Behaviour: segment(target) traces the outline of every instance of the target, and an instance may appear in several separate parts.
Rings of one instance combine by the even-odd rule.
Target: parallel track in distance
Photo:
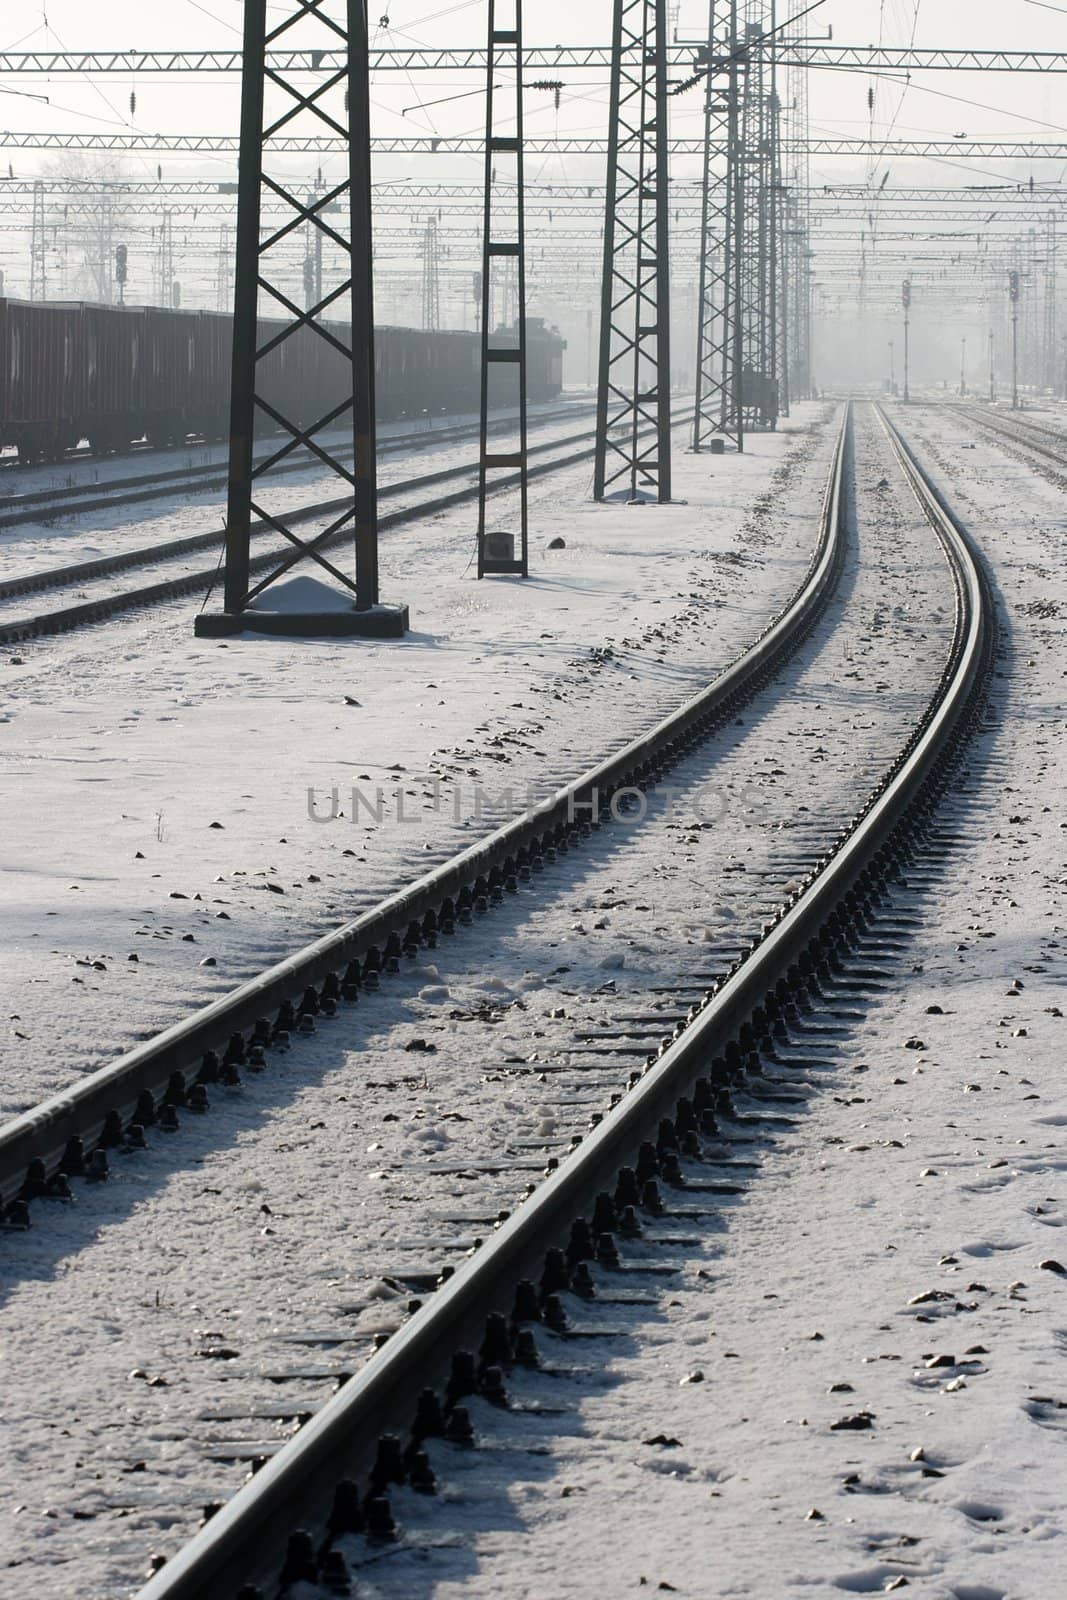
[[[202,493],[224,489],[227,484],[227,461],[194,464],[178,469],[89,484],[72,484],[8,497],[0,511],[0,531],[25,526],[46,518],[67,517],[146,502],[185,490]],[[436,428],[427,427],[408,434],[380,439],[376,448],[379,457],[478,437],[478,423],[464,423]],[[581,416],[592,408],[574,402],[551,411],[531,414],[531,426]],[[272,469],[271,477],[314,471],[316,463],[304,460],[281,463]],[[515,418],[507,416],[492,418],[489,433],[499,433],[515,426]],[[352,448],[341,445],[333,453],[340,462],[352,460]],[[272,451],[262,452],[264,460]]]
[[[0,645],[12,645],[85,627],[132,609],[157,604],[198,592],[207,593],[218,577],[218,566],[80,602],[0,623]],[[67,586],[156,561],[174,559],[209,547],[221,552],[224,536],[220,529],[158,546],[0,581],[0,599]],[[472,502],[478,495],[477,481],[467,486],[378,518],[379,532],[438,515],[447,509]],[[531,446],[527,454],[532,457],[576,445],[583,446],[560,457],[530,465],[527,474],[530,482],[590,459],[594,448],[584,442],[594,436],[589,431]],[[442,484],[476,477],[477,467],[469,463],[379,488],[379,502]],[[351,500],[337,497],[287,512],[287,521],[293,525],[346,510]],[[250,574],[268,569],[288,547],[279,544],[249,561]],[[518,473],[496,481],[491,493],[503,495],[518,484]],[[351,538],[350,530],[343,529],[319,546],[323,549],[339,547]],[[267,535],[271,529],[254,525],[253,535]],[[674,426],[685,427],[689,418],[681,415]]]
[[[1067,436],[1047,427],[1026,420],[1017,413],[1004,414],[975,406],[956,407],[969,419],[993,435],[1016,443],[1067,471]]]

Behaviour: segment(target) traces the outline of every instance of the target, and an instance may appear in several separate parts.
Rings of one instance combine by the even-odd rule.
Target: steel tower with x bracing
[[[267,29],[267,0],[246,0],[243,65],[228,497],[223,612],[198,616],[197,633],[208,636],[244,631],[397,637],[407,630],[407,608],[379,605],[375,436],[368,38],[366,0],[286,0],[281,19]],[[309,419],[292,414],[288,395],[264,390],[264,360],[279,345],[307,339],[321,340],[331,354],[333,397],[324,412]],[[322,526],[306,538],[290,526],[283,499],[271,505],[271,469],[300,450],[343,483],[346,503],[339,515],[323,514]],[[342,141],[347,152],[345,175],[308,198],[268,170],[285,135],[309,125]],[[276,247],[300,229],[319,233],[330,250],[328,286],[301,309],[272,278]],[[267,51],[282,43],[340,51],[339,64],[317,72],[311,85],[267,64]],[[253,516],[293,547],[252,583],[250,542]],[[315,590],[307,604],[271,589],[303,562],[310,562],[333,583]],[[288,218],[263,233],[261,201],[266,192],[285,203]],[[259,459],[252,453],[257,426],[261,422],[283,438]],[[324,552],[351,539],[353,572],[344,570]],[[355,455],[351,469],[334,452],[339,429],[352,440]],[[284,326],[259,340],[258,321],[261,315],[284,316]],[[325,214],[342,202],[348,229],[334,227]]]
[[[739,189],[744,216],[738,310],[741,332],[741,402],[745,430],[774,428],[778,414],[778,237],[779,153],[775,45],[775,0],[742,0],[740,48],[742,52]]]
[[[615,492],[631,500],[670,501],[671,493],[667,79],[666,0],[614,0],[594,489],[597,501]]]
[[[739,64],[737,46],[737,0],[710,0],[707,50],[699,53],[698,64],[705,70],[705,115],[698,293],[696,380],[692,449],[698,453],[716,436],[733,440],[743,450],[743,419],[740,400],[740,323],[737,315],[743,235],[739,185]]]

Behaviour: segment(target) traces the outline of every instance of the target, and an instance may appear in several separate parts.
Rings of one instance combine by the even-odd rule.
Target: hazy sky
[[[812,132],[878,136],[891,128],[901,138],[959,134],[1021,138],[1067,138],[1051,79],[1033,75],[925,73],[912,83],[851,72],[822,72],[809,79]],[[93,82],[63,74],[50,81],[21,77],[17,85],[24,94],[0,94],[0,125],[15,130],[111,131],[124,125],[142,131],[235,132],[237,113],[236,81],[218,76],[113,76]],[[136,0],[8,0],[0,27],[0,48],[129,49],[219,47],[239,42],[242,0],[171,0],[163,7]],[[813,38],[830,28],[839,42],[936,45],[1067,48],[1067,15],[1027,0],[826,0],[808,19]],[[476,88],[477,78],[421,73],[414,82],[399,74],[379,74],[374,86],[375,131],[381,134],[428,131],[479,133],[481,108],[475,96],[421,109],[422,104]],[[474,44],[484,41],[485,0],[448,5],[430,0],[374,0],[371,18],[389,17],[375,29],[376,42],[401,45]],[[610,0],[542,0],[526,6],[527,43],[607,42],[611,12]],[[528,131],[602,135],[606,110],[606,86],[594,75],[573,74],[557,114],[549,96],[528,101]],[[229,157],[167,158],[167,174],[222,174],[234,165]],[[700,119],[700,91],[672,100],[672,126],[677,134],[696,134]],[[681,38],[697,38],[706,27],[706,0],[680,0],[678,27]],[[975,168],[943,167],[944,182],[983,181],[984,175],[1018,177],[1020,169],[1000,163]],[[39,170],[45,158],[33,152],[1,152],[13,160],[20,177]],[[859,175],[839,160],[826,160],[813,175],[820,181]],[[544,180],[565,175],[557,158],[545,158],[528,176]],[[154,170],[155,157],[127,157],[128,173]],[[917,181],[938,181],[935,167],[909,170]],[[902,181],[904,162],[894,162],[893,182]],[[1038,177],[1059,177],[1059,169],[1041,168]],[[869,119],[867,95],[874,88],[873,124]],[[137,90],[136,113],[129,113],[130,90]],[[24,95],[46,94],[47,106]],[[14,81],[7,76],[0,87],[10,92]],[[279,21],[286,8],[271,8]],[[404,168],[391,159],[389,172]]]

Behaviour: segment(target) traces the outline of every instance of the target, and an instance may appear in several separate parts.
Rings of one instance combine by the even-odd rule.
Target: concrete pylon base
[[[196,617],[194,630],[197,637],[212,638],[236,636],[246,632],[280,637],[327,638],[359,637],[380,639],[404,637],[410,626],[408,606],[379,604],[366,608],[356,608],[350,594],[314,579],[303,577],[273,586],[240,612],[203,612]]]

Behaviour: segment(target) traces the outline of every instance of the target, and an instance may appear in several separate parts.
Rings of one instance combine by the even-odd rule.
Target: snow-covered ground
[[[742,459],[677,456],[677,504],[662,508],[592,505],[587,468],[573,469],[531,485],[532,575],[527,583],[473,578],[474,512],[460,510],[387,534],[382,545],[383,599],[409,602],[413,630],[402,643],[195,640],[190,601],[7,652],[0,740],[0,796],[9,824],[0,852],[4,891],[0,936],[10,994],[8,1063],[0,1090],[0,1113],[22,1108],[366,905],[474,828],[475,785],[494,795],[508,784],[549,786],[622,743],[715,674],[764,626],[799,581],[814,543],[819,499],[833,441],[830,407],[808,407],[780,435],[754,438]],[[333,786],[343,791],[344,822],[331,826],[309,820],[308,789],[326,815]],[[381,825],[348,803],[354,783],[372,804],[378,786],[390,797]],[[400,786],[410,823],[398,824],[393,793]],[[440,810],[428,784],[441,779]]]

